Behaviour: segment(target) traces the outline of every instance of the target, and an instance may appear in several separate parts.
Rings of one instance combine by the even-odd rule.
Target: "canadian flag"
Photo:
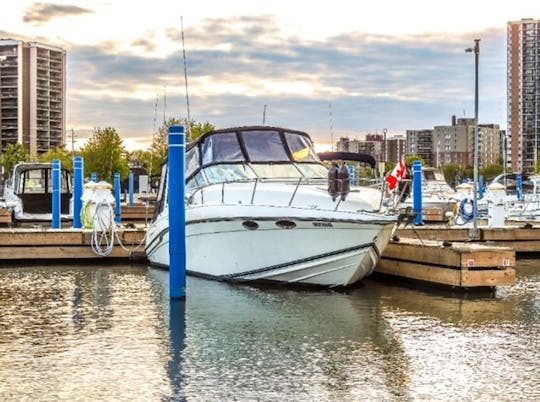
[[[399,181],[403,180],[402,179],[407,177],[407,171],[406,166],[404,160],[400,160],[402,161],[398,162],[390,174],[386,177],[386,181],[388,182],[388,187],[390,191],[393,191],[396,187]]]

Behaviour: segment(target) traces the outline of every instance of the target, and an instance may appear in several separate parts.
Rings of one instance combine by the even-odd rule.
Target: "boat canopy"
[[[368,164],[371,168],[375,168],[376,164],[376,159],[372,155],[363,153],[349,152],[334,152],[326,151],[328,152],[319,153],[318,155],[321,160],[326,161],[334,161],[338,160],[349,161],[353,161],[360,162]]]
[[[322,163],[314,150],[312,141],[307,133],[288,129],[264,126],[250,126],[214,131],[205,134],[189,146],[186,152],[186,178],[189,178],[202,168],[218,164],[236,164],[240,163],[261,164]]]

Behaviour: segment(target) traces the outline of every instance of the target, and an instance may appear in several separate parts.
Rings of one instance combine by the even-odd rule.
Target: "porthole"
[[[288,220],[280,220],[275,222],[276,226],[277,226],[282,229],[292,229],[296,227],[296,223],[293,222]]]
[[[242,224],[243,227],[248,230],[255,230],[259,228],[259,224],[253,221],[244,221]]]

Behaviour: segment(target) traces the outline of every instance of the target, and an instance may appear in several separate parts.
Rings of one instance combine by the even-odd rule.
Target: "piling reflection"
[[[169,319],[170,345],[170,358],[167,371],[171,382],[172,392],[172,399],[176,401],[185,401],[185,396],[182,387],[183,375],[182,370],[183,358],[183,354],[185,346],[185,324],[186,300],[171,300],[169,304],[170,308]]]

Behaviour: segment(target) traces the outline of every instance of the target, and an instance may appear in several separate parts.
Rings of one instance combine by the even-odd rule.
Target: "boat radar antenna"
[[[154,111],[153,125],[152,144],[153,144],[156,137],[157,132],[156,128],[157,120],[157,113],[159,97],[159,93],[157,93],[156,96]],[[150,161],[148,174],[149,178],[152,178],[153,169],[152,171],[153,163],[153,152],[151,152],[150,155]]]
[[[188,83],[187,68],[185,48],[184,33],[183,22],[183,18],[181,15],[181,35],[182,39],[183,61],[184,68],[185,84],[186,99],[187,113],[187,128],[186,126],[187,134],[187,141],[191,141],[191,125],[190,108],[188,88]]]

